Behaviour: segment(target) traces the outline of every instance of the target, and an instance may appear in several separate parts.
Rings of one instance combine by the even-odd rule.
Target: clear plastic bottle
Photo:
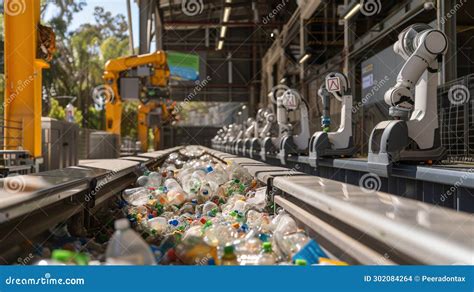
[[[281,239],[278,244],[281,250],[286,256],[290,257],[302,249],[311,239],[303,232],[297,231],[299,232],[295,232],[284,235]]]
[[[182,183],[184,191],[189,195],[194,195],[198,193],[201,187],[202,183],[201,179],[193,173],[192,175],[188,175],[182,178]]]
[[[162,217],[153,217],[155,218],[148,219],[147,222],[147,227],[152,230],[155,230],[156,234],[160,235],[164,235],[167,232],[168,228],[168,221],[166,218]]]
[[[120,219],[115,221],[115,228],[116,230],[109,242],[106,251],[106,256],[108,264],[123,264],[125,263],[135,265],[156,265],[156,260],[147,243],[133,230],[130,227],[129,221],[126,219]]]
[[[139,186],[143,187],[147,185],[149,181],[149,177],[148,176],[150,172],[149,171],[145,171],[144,174],[137,178],[136,184]]]
[[[205,203],[203,207],[202,214],[205,216],[215,217],[217,214],[219,210],[218,206],[214,203],[209,201]]]
[[[269,242],[264,242],[262,245],[262,250],[257,261],[258,265],[275,265],[276,261],[276,257],[272,249],[272,244]]]
[[[148,186],[152,187],[157,188],[161,185],[163,177],[162,174],[161,174],[157,172],[150,172],[148,176],[148,181],[147,186]]]
[[[150,198],[150,191],[144,187],[138,187],[140,188],[129,189],[124,191],[123,193],[123,197],[126,202],[133,206],[141,206],[146,204]]]
[[[229,180],[229,177],[227,173],[223,168],[216,166],[214,167],[210,165],[208,165],[206,169],[207,173],[206,176],[206,180],[214,182],[218,185],[221,185],[225,183]]]
[[[176,205],[180,205],[184,203],[187,199],[185,194],[184,191],[181,186],[175,179],[171,178],[169,178],[164,182],[164,186],[166,187],[168,191],[167,195],[169,203],[170,204]]]

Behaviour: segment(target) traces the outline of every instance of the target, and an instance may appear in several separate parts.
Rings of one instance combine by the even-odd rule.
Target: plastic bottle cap
[[[212,166],[208,165],[210,166],[207,166],[206,171],[209,173],[213,171],[214,170]]]
[[[295,261],[295,265],[301,266],[305,266],[307,265],[307,261],[303,259],[296,259]]]
[[[204,190],[203,193],[203,195],[207,195],[210,193],[206,190]]]
[[[208,265],[216,265],[215,260],[212,258],[211,257],[208,261]]]
[[[130,228],[130,222],[125,218],[121,219],[119,219],[115,221],[114,226],[116,230],[122,230]]]
[[[272,252],[272,246],[271,242],[263,242],[262,246],[264,251],[267,252]]]
[[[178,226],[179,222],[178,220],[174,219],[172,220],[170,220],[169,223],[170,224],[174,226]]]
[[[51,255],[52,259],[62,262],[74,262],[78,265],[87,265],[89,261],[89,257],[86,255],[81,253],[73,252],[73,251],[58,249],[60,250],[54,250]]]
[[[262,241],[266,242],[268,240],[268,236],[266,234],[262,233],[259,235],[259,239]]]
[[[234,246],[232,245],[228,245],[224,247],[224,254],[228,254],[227,255],[235,253],[234,252]]]

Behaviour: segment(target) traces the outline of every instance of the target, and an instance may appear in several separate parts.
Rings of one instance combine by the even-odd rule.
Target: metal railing
[[[23,121],[19,121],[0,119],[0,143],[3,150],[15,150],[22,149],[23,145]],[[6,136],[7,133],[10,136]]]

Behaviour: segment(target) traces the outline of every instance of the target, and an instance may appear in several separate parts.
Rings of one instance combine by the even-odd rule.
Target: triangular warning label
[[[331,92],[340,91],[341,88],[340,83],[340,79],[337,77],[333,77],[335,78],[328,78],[326,82],[326,86],[328,91]]]

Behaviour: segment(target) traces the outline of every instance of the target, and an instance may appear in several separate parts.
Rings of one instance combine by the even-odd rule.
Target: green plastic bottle
[[[235,249],[233,245],[228,245],[224,247],[224,253],[221,259],[221,265],[228,266],[240,265],[239,264],[237,260],[237,257],[235,253]]]

